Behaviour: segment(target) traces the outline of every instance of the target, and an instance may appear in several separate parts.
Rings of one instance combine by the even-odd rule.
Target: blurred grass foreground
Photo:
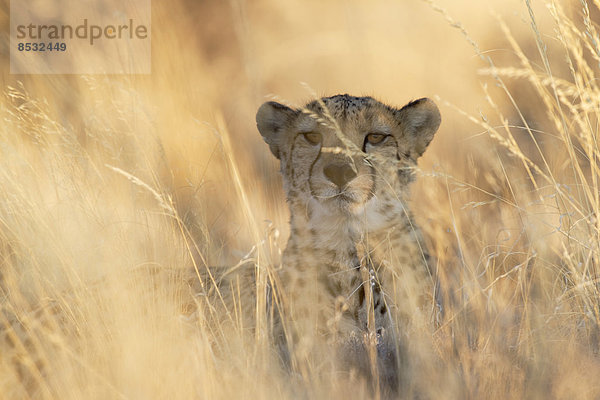
[[[247,292],[263,290],[264,280],[250,286],[242,280],[215,294],[213,279],[242,270],[276,267],[287,237],[287,212],[277,165],[255,128],[254,115],[261,102],[274,97],[300,106],[313,95],[345,93],[373,96],[396,106],[426,95],[435,99],[443,113],[443,125],[421,162],[412,207],[437,262],[446,296],[446,313],[440,326],[409,332],[410,381],[399,393],[400,398],[463,399],[600,399],[600,215],[598,126],[600,119],[600,2],[583,0],[503,1],[474,2],[465,0],[320,2],[155,0],[152,5],[152,73],[148,75],[10,75],[8,68],[8,38],[3,34],[0,146],[0,398],[85,399],[376,398],[365,383],[291,376],[281,369],[265,335],[265,308],[243,313]],[[8,32],[9,3],[3,0],[0,21]]]

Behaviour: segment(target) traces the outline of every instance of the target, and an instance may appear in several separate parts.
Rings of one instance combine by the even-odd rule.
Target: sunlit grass
[[[600,394],[598,357],[600,312],[598,251],[600,220],[598,124],[600,120],[598,2],[549,2],[533,10],[527,1],[520,10],[523,23],[507,12],[488,18],[492,41],[481,28],[469,29],[479,19],[467,11],[445,10],[430,2],[412,7],[389,3],[373,7],[373,15],[362,12],[371,5],[330,6],[314,17],[315,31],[306,30],[304,18],[315,6],[280,5],[269,14],[257,6],[234,1],[226,6],[212,5],[197,10],[236,26],[213,31],[201,26],[207,37],[189,37],[198,21],[186,19],[185,1],[165,10],[156,5],[154,28],[176,19],[182,22],[162,36],[153,35],[153,75],[149,77],[33,77],[5,75],[0,144],[0,391],[5,398],[298,398],[376,397],[359,378],[334,375],[324,365],[302,374],[286,373],[269,341],[269,321],[265,294],[276,280],[288,221],[276,164],[255,128],[253,114],[267,92],[302,100],[311,96],[298,81],[307,81],[315,90],[366,93],[402,105],[408,97],[437,96],[444,123],[421,163],[412,207],[435,258],[444,290],[445,318],[436,326],[413,325],[404,335],[411,371],[402,393],[427,398],[597,398]],[[388,18],[402,19],[414,15],[397,33],[414,34],[418,20],[436,23],[428,30],[421,28],[419,43],[372,41]],[[456,55],[464,63],[440,72],[434,64]],[[298,49],[288,66],[289,48]]]

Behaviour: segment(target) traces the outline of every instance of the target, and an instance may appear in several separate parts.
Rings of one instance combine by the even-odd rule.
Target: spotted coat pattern
[[[374,338],[379,376],[391,387],[396,386],[397,352],[395,326],[406,326],[414,317],[432,304],[434,279],[420,230],[416,227],[408,207],[409,187],[414,178],[414,167],[432,139],[441,121],[438,109],[430,99],[416,100],[399,109],[388,106],[370,97],[354,97],[346,94],[318,99],[297,110],[274,102],[263,103],[257,114],[258,129],[274,155],[279,159],[284,186],[291,214],[289,239],[283,255],[279,292],[283,318],[288,328],[280,328],[277,334],[288,349],[292,363],[315,357],[315,340],[324,337],[339,350],[340,358],[362,370],[368,370],[367,338]]]

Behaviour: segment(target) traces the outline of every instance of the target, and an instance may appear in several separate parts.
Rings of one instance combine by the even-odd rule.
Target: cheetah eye
[[[311,132],[307,132],[309,133],[303,133],[304,138],[310,143],[314,145],[321,143],[322,139],[322,135],[319,133]]]
[[[366,136],[366,142],[372,145],[376,145],[381,143],[390,135],[387,135],[379,133],[371,133]]]

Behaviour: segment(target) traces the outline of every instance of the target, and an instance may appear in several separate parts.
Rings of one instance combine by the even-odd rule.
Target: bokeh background
[[[0,351],[0,392],[7,398],[295,398],[299,392],[277,365],[261,330],[248,326],[240,314],[245,290],[233,290],[234,304],[217,304],[208,294],[212,274],[231,267],[267,269],[277,264],[286,240],[288,215],[276,162],[256,131],[254,115],[261,103],[272,99],[299,107],[314,97],[344,93],[372,96],[397,107],[420,97],[432,97],[439,105],[444,122],[420,163],[411,206],[437,260],[448,307],[443,325],[409,333],[412,378],[400,397],[439,398],[595,398],[600,396],[598,348],[598,241],[599,235],[598,146],[599,2],[572,0],[523,2],[515,0],[361,1],[152,1],[152,73],[148,75],[13,75],[9,73],[8,0],[3,0],[0,12],[3,98],[0,104],[0,297],[2,336]],[[365,383],[310,379],[300,385],[310,398],[374,397]],[[61,5],[50,0],[36,0],[31,7]],[[260,284],[240,282],[248,290],[261,290]]]

